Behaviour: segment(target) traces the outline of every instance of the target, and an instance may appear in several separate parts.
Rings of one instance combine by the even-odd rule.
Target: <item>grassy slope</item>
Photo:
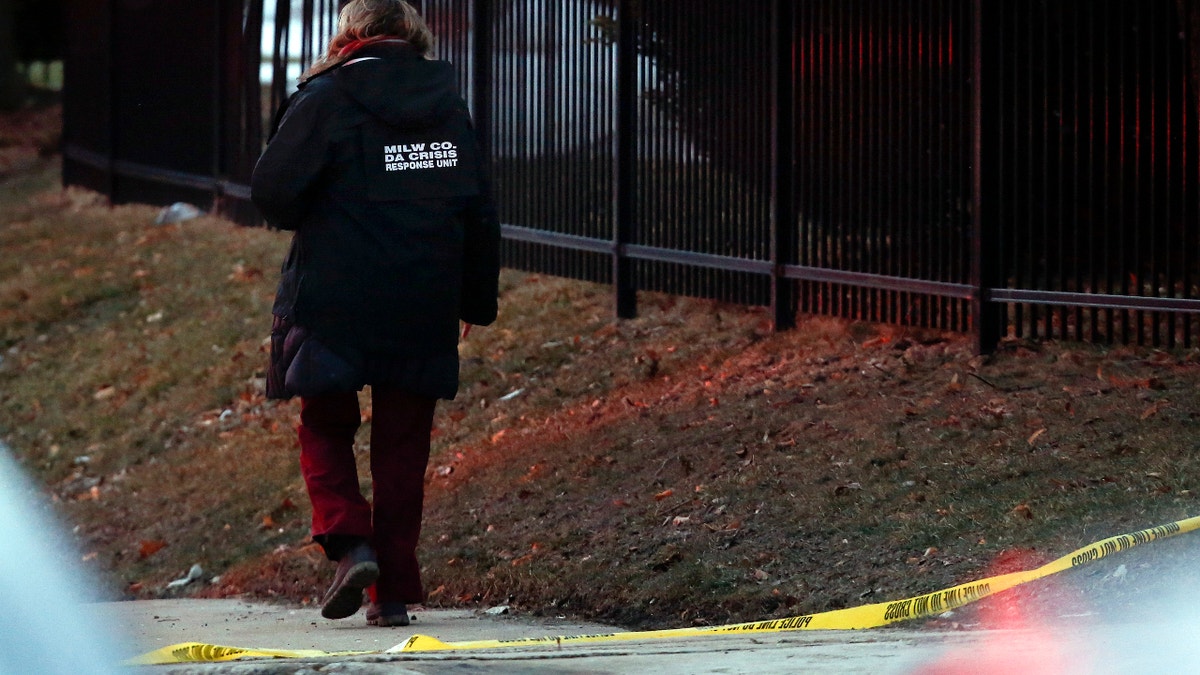
[[[272,291],[263,269],[272,269],[284,243],[279,235],[261,230],[242,230],[211,218],[162,227],[152,225],[157,209],[135,206],[107,208],[86,192],[47,190],[21,203],[21,191],[6,190],[0,244],[6,254],[0,262],[0,343],[4,348],[0,423],[10,444],[63,502],[68,517],[82,524],[82,537],[95,561],[132,582],[148,575],[171,576],[202,557],[206,567],[220,569],[247,551],[261,551],[261,537],[244,526],[295,491],[291,446],[268,417],[265,428],[246,429],[241,443],[230,443],[227,433],[262,406],[258,380]],[[55,166],[50,165],[37,177],[44,188],[52,185]],[[141,557],[160,542],[168,544],[161,553]]]
[[[809,318],[793,333],[771,334],[763,311],[643,294],[641,319],[614,324],[606,288],[505,272],[501,319],[464,343],[463,389],[457,400],[439,406],[423,551],[431,604],[512,602],[533,612],[574,612],[642,626],[706,623],[799,613],[924,592],[1018,561],[1029,565],[1097,538],[1191,514],[1200,484],[1196,353],[1010,343],[995,358],[974,358],[962,337]],[[331,572],[306,537],[308,509],[295,461],[295,405],[264,402],[261,381],[274,271],[287,236],[208,218],[157,228],[151,207],[106,207],[86,192],[56,190],[53,161],[4,181],[0,208],[0,435],[45,484],[77,531],[86,558],[110,576],[112,593],[153,598],[195,562],[222,579],[186,590],[205,595],[247,594],[311,602]]]

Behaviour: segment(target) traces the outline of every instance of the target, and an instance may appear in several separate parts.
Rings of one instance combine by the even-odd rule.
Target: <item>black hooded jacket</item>
[[[458,92],[457,79],[450,63],[425,59],[401,41],[365,46],[347,64],[309,80],[295,95],[252,175],[252,200],[270,224],[295,231],[275,301],[272,366],[275,377],[268,377],[268,395],[278,399],[307,394],[303,388],[281,386],[295,348],[282,348],[288,333],[296,326],[353,365],[355,389],[365,384],[394,384],[421,395],[452,399],[458,387],[458,321],[485,326],[496,319],[499,233],[489,182],[466,106]]]

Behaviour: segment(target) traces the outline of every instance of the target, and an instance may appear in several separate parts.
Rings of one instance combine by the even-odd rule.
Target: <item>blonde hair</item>
[[[428,57],[432,51],[434,39],[432,33],[424,20],[413,6],[404,0],[353,0],[342,8],[339,17],[337,34],[331,39],[325,54],[300,77],[305,81],[340,64],[352,56],[340,54],[344,48],[356,41],[392,37],[405,40],[422,55]]]

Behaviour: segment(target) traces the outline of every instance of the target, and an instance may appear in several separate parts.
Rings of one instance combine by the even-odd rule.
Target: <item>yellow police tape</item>
[[[872,628],[912,619],[934,616],[1011,588],[1145,544],[1200,529],[1200,516],[1108,538],[1076,550],[1036,569],[999,575],[910,598],[787,618],[718,626],[567,636],[552,636],[504,640],[484,640],[445,642],[429,636],[415,635],[384,653],[403,653],[504,648],[705,636],[717,634],[737,634],[805,630],[839,630]],[[253,657],[297,658],[376,654],[380,652],[325,652],[314,650],[245,649],[197,643],[181,643],[156,650],[126,661],[130,665],[142,665],[222,661]]]

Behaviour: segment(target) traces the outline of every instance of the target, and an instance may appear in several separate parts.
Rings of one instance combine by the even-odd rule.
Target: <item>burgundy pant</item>
[[[372,387],[372,420],[370,446],[373,506],[361,494],[353,447],[354,437],[361,420],[356,392],[346,392],[302,399],[301,423],[299,427],[301,469],[313,507],[312,534],[318,540],[362,537],[374,544],[381,570],[374,594],[380,602],[420,603],[424,598],[416,552],[421,527],[424,477],[428,461],[435,399],[419,397],[388,387]]]

